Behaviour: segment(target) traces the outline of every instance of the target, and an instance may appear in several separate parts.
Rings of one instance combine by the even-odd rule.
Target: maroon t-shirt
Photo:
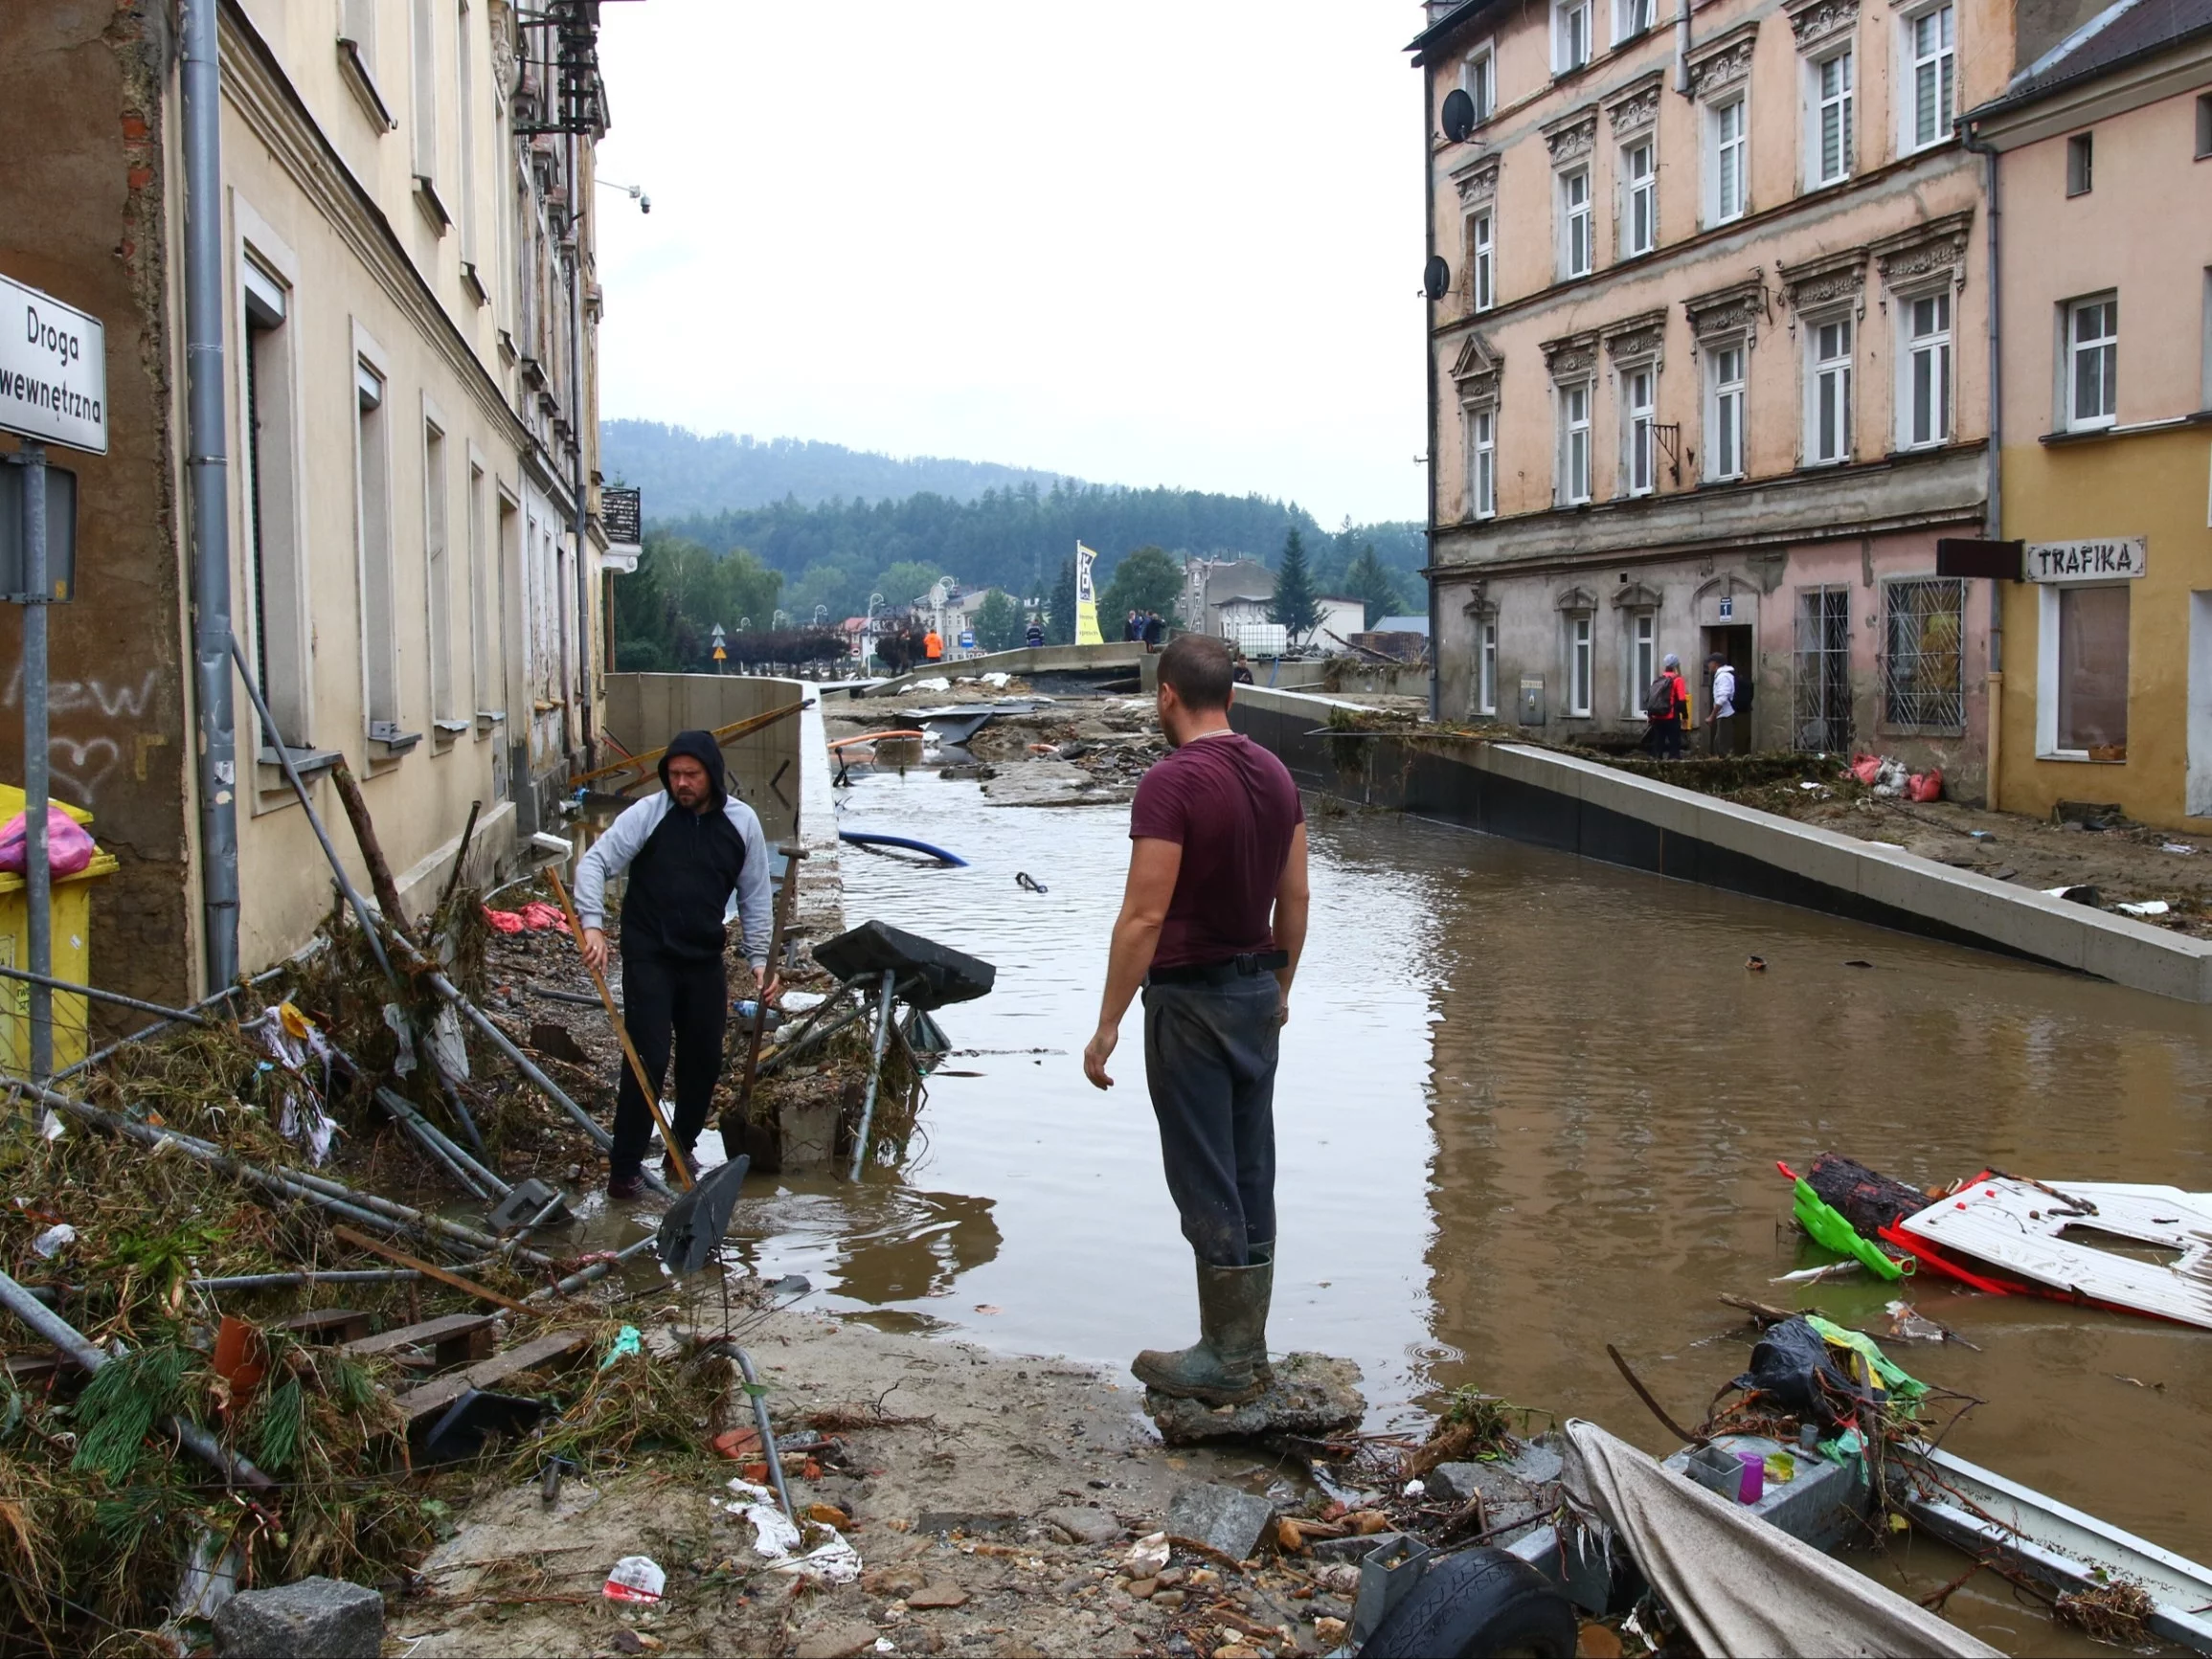
[[[1275,755],[1239,733],[1193,739],[1150,767],[1139,784],[1132,810],[1131,838],[1173,841],[1184,848],[1179,876],[1152,963],[1157,968],[1223,962],[1236,955],[1273,950],[1272,908],[1295,829],[1303,820],[1302,804],[1286,768]]]

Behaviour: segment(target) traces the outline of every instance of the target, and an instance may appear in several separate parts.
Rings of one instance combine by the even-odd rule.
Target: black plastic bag
[[[1877,1403],[1877,1396],[1844,1370],[1831,1346],[1803,1316],[1795,1316],[1769,1328],[1752,1349],[1750,1367],[1727,1386],[1744,1391],[1749,1399],[1817,1423],[1825,1439],[1855,1420],[1860,1409]]]

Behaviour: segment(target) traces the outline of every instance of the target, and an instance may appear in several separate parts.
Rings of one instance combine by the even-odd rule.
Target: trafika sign
[[[2025,544],[2023,572],[2033,582],[2082,582],[2142,578],[2147,571],[2147,538],[2135,537]]]
[[[40,292],[0,275],[0,430],[97,454],[106,454],[108,446],[103,325],[97,320]]]

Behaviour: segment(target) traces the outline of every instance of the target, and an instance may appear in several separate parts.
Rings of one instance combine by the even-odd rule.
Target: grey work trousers
[[[1246,1267],[1251,1247],[1275,1239],[1273,1091],[1279,1046],[1279,988],[1273,973],[1262,973],[1216,984],[1187,983],[1148,984],[1143,991],[1145,1053],[1149,1089],[1160,1130],[1166,1180],[1181,1218],[1182,1230],[1201,1261],[1215,1267]]]

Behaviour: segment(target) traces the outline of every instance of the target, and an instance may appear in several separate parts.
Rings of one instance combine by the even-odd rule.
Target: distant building
[[[2206,410],[2212,399],[2212,0],[2110,5],[1965,120],[1975,141],[1988,145],[2002,209],[1998,278],[2002,293],[2001,535],[2026,541],[2026,582],[1976,581],[2003,605],[2002,735],[1992,763],[1998,805],[2042,818],[2062,798],[2115,803],[2135,819],[2175,829],[2212,830],[2212,528],[2208,528]]]
[[[1343,654],[1348,650],[1350,638],[1365,628],[1365,602],[1355,596],[1342,595],[1322,595],[1316,598],[1317,624],[1305,642],[1327,654]]]
[[[1269,621],[1275,583],[1275,572],[1259,562],[1247,559],[1229,560],[1194,556],[1185,560],[1184,588],[1179,604],[1182,625],[1187,630],[1233,639],[1236,626]]]

